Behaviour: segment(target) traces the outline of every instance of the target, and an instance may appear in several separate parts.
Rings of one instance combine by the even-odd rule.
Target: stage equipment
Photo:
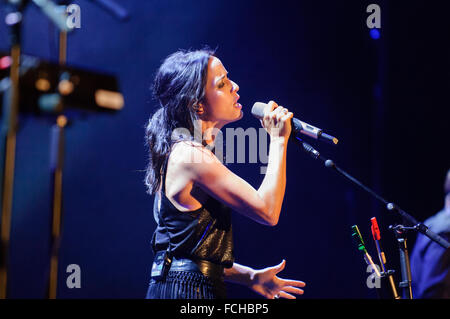
[[[421,233],[444,248],[449,250],[450,246],[450,243],[442,237],[430,230],[427,226],[420,222],[393,203],[389,202],[369,188],[337,166],[331,159],[327,159],[320,155],[320,153],[310,145],[297,136],[293,139],[297,142],[302,150],[303,150],[313,158],[321,160],[324,163],[325,167],[334,171],[365,191],[384,204],[387,210],[398,215],[403,218],[403,223],[409,225],[409,226],[398,225],[392,228],[396,231],[396,233],[400,251],[400,259],[402,274],[402,280],[403,296],[406,298],[412,298],[411,287],[411,274],[408,253],[406,245],[406,231],[417,231]]]
[[[68,114],[73,117],[81,113],[100,112],[114,113],[122,109],[124,104],[123,95],[119,92],[116,78],[110,75],[72,67],[66,65],[67,32],[72,30],[67,27],[65,11],[51,1],[45,0],[32,0],[59,29],[59,65],[27,56],[21,56],[20,40],[21,36],[21,23],[23,19],[23,10],[30,1],[10,0],[10,12],[5,19],[11,30],[11,53],[0,58],[0,76],[5,74],[5,70],[9,70],[9,78],[0,79],[0,92],[3,92],[1,143],[0,147],[3,152],[1,159],[1,183],[0,187],[1,197],[0,290],[0,300],[7,297],[8,254],[10,235],[14,174],[16,135],[19,124],[19,115],[48,116],[56,119],[56,123],[52,129],[52,136],[50,156],[52,180],[52,219],[51,252],[48,297],[56,299],[57,269],[62,220],[62,178],[64,139],[64,129],[68,123]]]
[[[352,237],[357,247],[357,248],[363,255],[367,265],[372,267],[373,271],[378,278],[381,278],[381,274],[376,264],[375,265],[365,246],[365,244],[361,234],[357,225],[353,225],[352,228]]]
[[[88,0],[90,1],[101,7],[116,18],[122,21],[124,21],[128,20],[130,16],[129,12],[124,9],[124,8],[114,1],[110,0]]]
[[[371,220],[371,229],[376,248],[382,271],[381,276],[388,279],[391,290],[393,299],[400,299],[396,287],[393,276],[394,270],[387,270],[386,265],[387,261],[383,250],[380,242],[381,238],[381,233],[377,221],[374,216]]]
[[[402,281],[399,284],[399,286],[402,290],[402,297],[405,299],[413,299],[412,288],[411,270],[410,265],[409,256],[407,246],[407,232],[412,230],[414,231],[418,230],[416,226],[410,227],[406,227],[402,225],[398,225],[392,226],[388,226],[394,233],[398,243]]]

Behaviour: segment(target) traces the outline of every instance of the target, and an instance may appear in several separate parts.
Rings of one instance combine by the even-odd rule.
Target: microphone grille
[[[265,103],[259,102],[255,102],[253,106],[251,112],[251,114],[255,117],[259,119],[262,119],[264,116],[264,108],[268,105]]]

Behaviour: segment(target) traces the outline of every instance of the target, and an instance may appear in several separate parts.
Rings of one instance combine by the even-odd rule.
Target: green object
[[[354,239],[355,243],[357,246],[358,250],[364,253],[367,253],[367,250],[366,250],[364,241],[359,230],[357,225],[353,225],[352,228],[352,238]]]

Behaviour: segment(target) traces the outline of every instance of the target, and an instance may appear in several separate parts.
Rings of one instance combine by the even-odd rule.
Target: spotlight
[[[380,38],[381,34],[379,30],[379,29],[374,28],[370,30],[370,35],[372,39],[377,40]]]

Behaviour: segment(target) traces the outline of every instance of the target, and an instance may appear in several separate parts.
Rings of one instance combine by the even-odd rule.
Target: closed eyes
[[[218,88],[220,89],[222,88],[227,84],[231,85],[232,87],[231,82],[228,78],[223,78],[219,84],[218,83]]]

